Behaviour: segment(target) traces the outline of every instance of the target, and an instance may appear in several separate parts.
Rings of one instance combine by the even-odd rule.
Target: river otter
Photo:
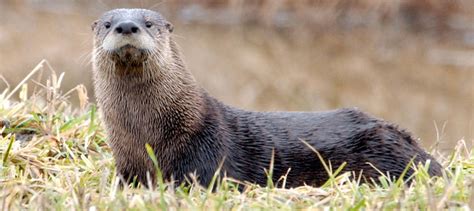
[[[172,37],[173,25],[156,12],[143,9],[117,9],[105,13],[92,26],[94,34],[93,67],[95,92],[119,174],[129,181],[133,178],[145,184],[156,177],[154,165],[144,146],[148,143],[153,149],[164,178],[179,183],[186,181],[190,174],[197,174],[197,181],[204,186],[208,185],[217,170],[228,177],[261,185],[268,184],[265,169],[269,169],[273,156],[273,180],[286,175],[286,188],[307,184],[317,186],[322,184],[328,179],[328,175],[316,153],[308,145],[317,150],[326,163],[330,163],[334,169],[346,162],[344,170],[359,173],[366,178],[378,178],[381,172],[398,178],[413,158],[414,164],[430,162],[429,175],[440,175],[442,166],[421,148],[410,135],[391,124],[351,108],[320,112],[257,112],[243,110],[226,105],[212,97],[200,87],[185,66],[177,46]],[[411,168],[404,178],[412,174]]]

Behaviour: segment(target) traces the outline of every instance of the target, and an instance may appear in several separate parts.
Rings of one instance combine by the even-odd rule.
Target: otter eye
[[[111,23],[109,22],[105,22],[104,25],[106,29],[107,27],[107,29],[111,27]]]
[[[149,28],[153,25],[153,23],[149,21],[146,21],[145,24],[146,27]]]

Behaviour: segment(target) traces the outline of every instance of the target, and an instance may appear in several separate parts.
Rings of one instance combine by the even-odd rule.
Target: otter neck
[[[95,85],[98,103],[102,107],[106,124],[110,129],[120,121],[123,128],[143,141],[157,143],[147,139],[154,137],[160,140],[171,140],[180,139],[201,129],[204,104],[202,93],[193,76],[187,70],[180,58],[179,53],[176,48],[172,48],[171,56],[164,58],[150,57],[143,65],[131,66],[124,66],[120,64],[112,64],[112,68],[104,62],[94,62]]]

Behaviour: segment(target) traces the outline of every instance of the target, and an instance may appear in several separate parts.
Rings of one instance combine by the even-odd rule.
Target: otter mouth
[[[145,61],[147,60],[147,55],[146,50],[135,47],[132,45],[128,44],[116,49],[112,52],[112,59],[116,62],[126,65],[140,65]]]

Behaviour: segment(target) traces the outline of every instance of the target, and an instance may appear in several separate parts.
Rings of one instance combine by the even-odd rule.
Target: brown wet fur
[[[145,144],[149,144],[153,149],[164,177],[168,181],[184,182],[192,174],[196,174],[200,183],[206,187],[222,162],[221,174],[242,181],[266,185],[267,181],[265,170],[269,168],[274,153],[273,180],[277,181],[281,176],[287,175],[286,187],[293,187],[306,184],[320,186],[328,179],[328,175],[318,157],[304,142],[310,145],[320,153],[326,163],[331,163],[334,170],[346,162],[345,171],[353,171],[367,179],[380,177],[380,171],[395,178],[399,177],[412,159],[415,164],[424,163],[430,159],[429,175],[441,175],[442,167],[432,156],[425,152],[409,134],[390,123],[373,117],[356,109],[349,108],[319,112],[257,112],[243,110],[226,105],[212,97],[197,84],[190,72],[186,69],[178,48],[171,35],[172,25],[156,12],[139,9],[120,9],[107,12],[93,25],[95,56],[93,60],[94,82],[97,100],[108,135],[108,141],[112,149],[119,174],[129,182],[134,178],[144,184],[155,177],[155,168],[145,149]],[[147,20],[153,20],[156,27],[147,31],[155,40],[156,47],[152,51],[138,51],[132,48],[116,52],[106,52],[99,46],[109,32],[100,24],[110,19],[131,18],[126,14],[131,14],[138,22],[142,16]],[[413,172],[411,168],[403,178],[407,179]]]

